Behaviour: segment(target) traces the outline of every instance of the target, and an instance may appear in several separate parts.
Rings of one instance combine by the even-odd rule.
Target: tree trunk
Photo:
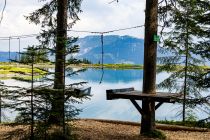
[[[55,89],[62,89],[58,91],[60,91],[64,88],[65,84],[65,74],[64,76],[65,67],[64,69],[65,63],[65,58],[67,35],[67,0],[57,0],[58,9],[57,16],[57,32],[56,36],[57,36],[56,44],[56,48],[55,69],[54,90]],[[50,115],[49,122],[55,124],[61,124],[62,126],[64,115],[64,109],[63,111],[64,105],[63,94],[64,92],[53,92],[54,94],[54,99],[52,103],[52,114]]]
[[[2,115],[1,113],[2,111],[1,112],[2,106],[1,102],[2,104],[1,96],[1,91],[0,93],[0,122],[1,124],[1,119]]]
[[[154,35],[157,35],[158,14],[158,0],[147,0],[146,3],[145,25],[144,54],[144,64],[143,93],[151,93],[155,94],[156,92],[156,62],[157,48],[157,44],[158,43],[153,40]],[[143,100],[142,103],[142,107],[144,114],[142,115],[141,126],[141,134],[150,132],[154,130],[155,130],[155,102],[153,101],[147,100]]]

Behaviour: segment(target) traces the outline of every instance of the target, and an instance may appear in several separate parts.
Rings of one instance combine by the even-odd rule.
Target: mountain
[[[104,47],[104,63],[110,64],[110,63],[114,64],[116,63],[143,64],[144,46],[144,40],[142,39],[137,38],[129,36],[107,35],[109,36],[104,36],[104,41],[103,39]],[[80,52],[75,56],[80,59],[86,58],[93,63],[101,63],[102,59],[102,56],[101,51],[102,53],[101,36],[87,36],[83,38],[79,38],[77,42],[74,44],[76,44],[80,46]],[[7,52],[0,51],[0,62],[8,62],[9,60],[9,53]],[[10,55],[13,60],[19,58],[18,53],[16,52],[11,52]],[[158,51],[156,56],[162,57],[160,56],[173,55],[169,52],[162,55],[160,51]],[[54,57],[53,55],[49,55],[50,60],[54,61]],[[206,65],[210,65],[210,62],[206,62]]]
[[[108,35],[109,36],[104,36],[104,41],[103,39],[104,47],[104,63],[114,63],[112,64],[119,63],[142,64],[143,64],[144,41],[143,39],[139,39],[134,37],[128,36]],[[81,51],[75,56],[78,58],[85,58],[92,62],[93,63],[101,63],[102,53],[101,55],[102,49],[101,36],[87,36],[83,38],[80,38],[76,44],[80,45],[80,49]]]
[[[134,37],[128,36],[108,35],[109,36],[104,36],[104,41],[103,39],[104,47],[104,63],[114,63],[112,64],[118,63],[143,64],[143,61],[144,43],[143,39],[139,39]],[[76,57],[81,59],[85,58],[92,62],[93,63],[101,63],[102,53],[101,55],[102,50],[101,43],[101,36],[87,36],[83,38],[81,38],[74,44],[78,44],[80,47],[80,51],[76,56]],[[8,62],[9,57],[9,53],[7,52],[0,52],[0,62]],[[10,52],[11,59],[15,59],[18,58],[18,53],[14,52]],[[54,56],[49,56],[51,60],[54,60]]]

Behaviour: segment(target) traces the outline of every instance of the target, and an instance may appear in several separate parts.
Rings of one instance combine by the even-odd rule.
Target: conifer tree
[[[82,0],[52,0],[50,1],[45,3],[44,6],[30,14],[27,18],[30,22],[37,24],[41,24],[43,33],[42,31],[41,35],[38,38],[42,44],[46,46],[48,43],[49,45],[50,40],[53,40],[53,43],[56,44],[54,49],[52,49],[55,53],[55,71],[54,84],[53,88],[56,90],[60,90],[64,89],[65,85],[65,69],[66,55],[68,52],[67,48],[68,40],[75,39],[73,38],[67,38],[67,29],[72,27],[76,22],[79,19],[77,14],[82,11],[80,9],[81,4]],[[66,95],[59,93],[55,93],[54,98],[51,103],[53,113],[50,115],[49,120],[52,124],[63,124],[64,120],[64,96]]]
[[[159,17],[165,27],[169,27],[168,31],[162,32],[163,40],[161,49],[165,51],[162,53],[167,52],[168,56],[163,57],[159,58],[160,62],[165,65],[159,69],[164,70],[170,72],[171,74],[168,78],[158,85],[160,89],[161,88],[165,88],[171,90],[169,91],[175,90],[182,93],[184,98],[183,105],[183,121],[185,121],[185,109],[188,107],[193,107],[189,105],[187,107],[185,97],[192,98],[202,98],[201,90],[204,90],[204,87],[198,85],[198,81],[192,80],[200,75],[206,71],[199,66],[203,65],[205,60],[204,58],[197,48],[201,47],[204,43],[206,46],[199,50],[208,50],[210,46],[208,42],[209,39],[207,30],[209,30],[209,23],[198,22],[198,19],[203,19],[210,10],[210,0],[204,0],[203,1],[197,0],[175,0],[169,1],[165,0],[165,4],[159,6]],[[206,51],[205,56],[209,53]]]

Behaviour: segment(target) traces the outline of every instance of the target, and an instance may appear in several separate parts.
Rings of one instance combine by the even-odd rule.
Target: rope
[[[101,60],[101,69],[102,73],[101,78],[99,84],[101,84],[103,79],[104,71],[104,36],[105,35],[101,34],[101,50],[102,48],[101,53],[101,57],[102,55]]]

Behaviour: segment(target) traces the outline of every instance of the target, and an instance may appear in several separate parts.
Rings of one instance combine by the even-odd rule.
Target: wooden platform
[[[131,91],[124,91],[119,92],[115,89],[113,90],[107,90],[107,100],[120,99],[130,99],[141,100],[148,99],[152,100],[156,102],[161,102],[174,103],[178,100],[181,100],[182,99],[180,94],[176,93],[172,93],[158,92],[155,94],[147,94],[143,93],[140,91],[135,90]]]
[[[179,102],[183,100],[182,95],[178,93],[174,93],[158,92],[149,94],[143,93],[140,91],[134,90],[134,88],[125,88],[121,89],[112,89],[106,90],[107,100],[122,99],[129,99],[133,104],[139,112],[141,114],[143,114],[144,113],[140,106],[139,105],[136,101],[137,100],[147,100],[157,102],[156,107],[155,105],[155,110],[159,108],[163,103],[172,103]]]

